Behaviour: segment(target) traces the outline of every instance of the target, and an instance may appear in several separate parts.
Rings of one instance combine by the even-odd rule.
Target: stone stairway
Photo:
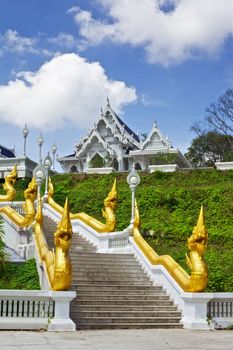
[[[133,328],[182,328],[182,324],[180,323],[181,315],[177,308],[165,293],[161,286],[154,286],[147,275],[142,269],[132,254],[109,254],[97,253],[95,247],[79,235],[74,234],[72,241],[71,254],[73,269],[73,277],[71,289],[77,291],[77,297],[71,302],[71,317],[76,324],[78,329],[110,329]],[[44,229],[48,244],[52,248],[53,246],[53,234],[56,229],[56,225],[50,218],[45,218],[44,223]]]

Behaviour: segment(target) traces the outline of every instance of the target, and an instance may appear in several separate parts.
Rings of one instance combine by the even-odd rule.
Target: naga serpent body
[[[0,214],[4,214],[11,219],[14,223],[20,227],[26,227],[30,225],[34,220],[35,218],[36,212],[34,204],[36,198],[37,192],[37,185],[34,178],[33,177],[31,181],[28,186],[28,187],[24,192],[25,201],[23,205],[25,212],[25,216],[21,215],[9,206],[1,207],[0,210]]]
[[[36,244],[39,251],[39,255],[41,259],[45,263],[48,276],[52,290],[58,291],[67,290],[70,286],[72,278],[72,267],[70,258],[69,253],[70,244],[72,236],[72,228],[70,220],[70,215],[68,205],[68,200],[66,200],[60,223],[58,224],[56,232],[54,234],[54,239],[55,251],[49,250],[42,227],[43,221],[41,202],[39,199],[38,206],[38,210],[36,218],[35,231]]]
[[[116,218],[115,211],[117,204],[117,196],[116,183],[116,179],[115,179],[111,190],[107,196],[104,201],[104,209],[102,210],[102,214],[106,221],[105,224],[99,221],[85,213],[82,213],[70,214],[71,220],[79,219],[95,230],[100,233],[109,232],[113,232],[116,227]],[[59,204],[54,201],[52,197],[54,192],[53,185],[51,179],[49,179],[49,186],[48,201],[49,205],[57,211],[57,212],[62,213],[63,209]]]
[[[197,224],[194,228],[192,234],[188,240],[189,255],[186,255],[186,261],[191,270],[191,275],[188,274],[172,257],[168,255],[159,256],[153,249],[144,239],[139,231],[140,223],[139,213],[137,205],[135,205],[135,217],[133,231],[133,237],[135,242],[150,262],[154,265],[163,265],[169,273],[176,281],[185,292],[200,292],[204,291],[208,283],[208,271],[206,263],[203,258],[205,252],[207,247],[207,241],[208,237],[204,222],[203,206],[201,208]]]

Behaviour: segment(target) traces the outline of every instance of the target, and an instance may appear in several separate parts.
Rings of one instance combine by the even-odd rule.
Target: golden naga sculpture
[[[116,225],[116,220],[115,211],[117,204],[117,198],[116,179],[115,179],[111,190],[108,195],[104,201],[104,209],[102,210],[102,214],[106,221],[105,224],[99,221],[85,213],[70,214],[71,220],[79,219],[100,233],[107,232],[114,232]],[[48,202],[57,212],[62,213],[63,208],[58,204],[54,201],[52,197],[54,192],[53,185],[51,179],[49,180]]]
[[[36,182],[34,178],[33,177],[31,181],[28,186],[28,187],[24,192],[25,201],[23,205],[23,207],[25,211],[25,216],[21,215],[9,206],[7,206],[0,208],[0,214],[4,214],[10,218],[14,223],[20,227],[26,227],[28,226],[34,221],[36,213],[34,203],[36,198],[37,192],[37,186]]]
[[[63,211],[62,218],[59,224],[58,224],[56,232],[54,233],[54,237],[55,251],[49,250],[43,230],[42,226],[43,224],[43,217],[42,212],[41,199],[39,199],[38,204],[38,211],[36,216],[35,233],[35,238],[37,247],[41,260],[45,262],[47,272],[50,283],[52,290],[59,291],[67,290],[70,286],[72,279],[72,267],[70,258],[69,251],[72,235],[72,229],[68,204],[67,198],[65,204]]]
[[[190,250],[189,255],[186,255],[186,261],[191,270],[191,275],[188,274],[172,257],[168,255],[159,256],[147,242],[143,238],[139,230],[140,224],[139,212],[136,202],[135,205],[135,217],[133,231],[133,237],[135,242],[150,262],[154,265],[163,265],[184,291],[189,292],[200,292],[204,291],[208,283],[208,269],[203,257],[207,247],[207,241],[208,237],[204,222],[204,214],[202,205],[197,224],[194,228],[192,234],[188,240],[188,249]]]
[[[14,187],[14,185],[17,179],[17,165],[15,165],[11,172],[6,176],[5,177],[5,183],[3,184],[3,188],[6,192],[6,194],[4,195],[0,195],[0,202],[11,201],[12,201],[15,199],[16,191]]]

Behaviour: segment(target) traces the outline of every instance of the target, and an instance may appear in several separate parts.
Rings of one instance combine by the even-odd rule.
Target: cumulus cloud
[[[70,11],[79,27],[80,34],[85,41],[86,45],[97,45],[107,39],[119,44],[129,44],[136,47],[140,46],[145,48],[148,60],[152,63],[159,63],[165,65],[179,63],[187,59],[192,58],[204,53],[210,55],[218,53],[226,38],[233,34],[233,1],[228,0],[144,0],[97,0],[105,11],[105,19],[95,19],[90,11],[84,11],[77,7],[72,8]]]
[[[86,128],[91,126],[99,114],[99,110],[101,106],[106,104],[106,97],[109,96],[112,107],[119,113],[123,106],[138,99],[134,87],[127,87],[125,83],[121,81],[116,81],[109,79],[100,63],[96,62],[89,62],[83,58],[76,54],[64,54],[53,58],[49,61],[45,63],[35,72],[27,71],[19,72],[14,80],[9,81],[7,85],[0,85],[0,121],[7,122],[21,127],[26,123],[32,127],[46,130],[50,130],[69,125],[74,125],[80,128]]]

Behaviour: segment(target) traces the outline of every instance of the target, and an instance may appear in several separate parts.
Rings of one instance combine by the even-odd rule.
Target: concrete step
[[[93,324],[110,324],[119,323],[123,324],[132,323],[136,324],[139,323],[147,323],[145,324],[151,323],[155,323],[153,324],[160,323],[165,324],[167,323],[172,324],[177,323],[180,321],[180,317],[145,317],[147,318],[141,317],[124,317],[126,318],[120,317],[110,317],[112,318],[106,317],[99,317],[77,318],[73,318],[77,321],[79,325],[84,324],[92,323]]]
[[[93,299],[96,301],[101,301],[105,302],[107,300],[113,304],[117,301],[121,301],[123,305],[128,303],[128,301],[137,301],[139,304],[141,300],[137,294],[133,294],[123,295],[122,294],[118,295],[106,295],[108,294],[103,295],[99,295],[91,296],[84,294],[78,294],[77,299],[78,297],[78,302],[83,301],[93,301]],[[152,294],[154,295],[147,295],[143,296],[143,301],[148,301],[153,303],[152,300],[154,300],[154,302],[158,301],[162,301],[169,300],[169,296],[157,294],[158,295]]]
[[[73,278],[80,278],[82,277],[95,278],[97,277],[103,279],[109,278],[111,281],[111,279],[120,278],[134,278],[139,279],[141,278],[146,279],[147,277],[147,275],[143,276],[141,271],[129,271],[125,272],[125,273],[118,269],[119,270],[107,270],[107,268],[104,272],[103,270],[99,271],[95,269],[94,271],[90,270],[79,270],[74,272],[73,274]]]
[[[96,268],[100,269],[109,266],[106,266],[106,262],[105,261],[101,261],[97,260],[96,261],[94,266],[93,263],[88,261],[85,261],[85,259],[82,260],[73,256],[72,258],[72,262],[75,266],[76,263],[78,267],[91,268]],[[114,261],[116,262],[112,263],[112,267],[124,267],[128,269],[129,268],[140,268],[143,270],[141,266],[135,261]]]
[[[124,274],[124,272],[120,266],[114,266],[112,267],[106,266],[102,268],[98,268],[98,266],[94,266],[93,268],[90,267],[80,266],[76,264],[73,264],[73,270],[75,270],[73,274],[74,275],[82,275],[86,274],[87,275],[96,274],[98,273],[99,275],[102,274],[114,275],[119,274]],[[139,265],[136,267],[131,267],[127,268],[126,273],[129,275],[133,275],[138,274],[142,275],[144,272]]]
[[[97,259],[103,258],[104,260],[104,258],[108,259],[112,261],[117,260],[122,260],[120,259],[126,260],[130,260],[135,261],[135,259],[133,255],[131,254],[116,254],[100,253],[96,252],[94,253],[82,253],[79,255],[77,256],[80,258],[88,258],[92,259],[99,258]]]
[[[94,284],[105,285],[105,286],[110,284],[108,283],[110,283],[115,286],[116,285],[131,285],[135,286],[139,284],[147,286],[153,286],[152,281],[148,280],[138,281],[140,280],[135,281],[123,280],[113,280],[109,281],[108,279],[104,280],[96,280],[80,279],[78,280],[72,279],[72,285],[71,285],[73,290],[80,285],[89,283],[91,286],[92,282]]]
[[[89,291],[93,291],[101,293],[105,291],[118,291],[118,292],[126,290],[127,292],[130,288],[131,291],[139,292],[137,291],[144,291],[142,292],[151,291],[151,292],[158,291],[163,291],[162,287],[160,286],[145,286],[144,284],[138,285],[131,285],[133,286],[125,285],[111,285],[113,284],[105,285],[98,285],[90,283],[91,284],[80,284],[75,287],[76,290],[80,291],[84,290],[87,294]]]
[[[130,306],[124,305],[114,305],[109,303],[108,305],[97,304],[95,305],[80,305],[76,304],[74,307],[74,312],[95,311],[110,311],[114,312],[117,311],[122,312],[131,311],[135,312],[139,311],[145,311],[145,312],[149,311],[160,312],[158,311],[167,312],[177,312],[177,307],[173,305],[167,305],[169,306],[159,304],[154,306],[152,305],[150,306],[146,305],[142,306],[134,305]]]
[[[79,278],[74,276],[73,279],[73,284],[78,284],[78,282],[88,282],[101,283],[105,282],[109,283],[109,282],[115,285],[120,283],[127,284],[131,285],[129,284],[139,283],[141,282],[146,284],[148,280],[146,279],[148,278],[144,277],[137,278],[136,282],[134,278],[129,278],[126,276],[125,276],[121,278],[111,278],[108,276],[98,278],[98,276],[94,277],[87,277],[83,276]]]
[[[133,322],[125,324],[123,323],[113,323],[115,324],[104,323],[100,324],[90,323],[84,324],[86,323],[79,324],[79,322],[74,320],[77,326],[77,330],[85,330],[112,329],[171,329],[169,328],[175,329],[179,329],[183,328],[182,324],[176,323],[178,324],[172,323],[133,323]]]
[[[98,318],[102,320],[104,318],[118,318],[122,319],[135,318],[152,319],[156,318],[169,320],[171,319],[180,320],[180,318],[181,314],[179,312],[175,311],[138,311],[132,310],[134,311],[98,311],[82,311],[74,309],[73,311],[72,309],[72,316],[73,318],[82,319]]]
[[[134,296],[143,297],[144,299],[144,296],[153,298],[151,297],[156,297],[159,295],[166,295],[165,292],[153,291],[145,291],[141,290],[137,291],[129,289],[130,290],[121,290],[120,293],[118,289],[118,291],[110,289],[111,290],[105,290],[100,292],[102,297],[103,296],[107,298],[109,295],[116,296],[120,296],[118,295],[125,296],[129,296],[127,295]],[[82,290],[78,289],[77,292],[78,297],[82,296],[83,295],[87,295],[88,293],[89,298],[97,294],[96,290],[87,290]]]
[[[145,300],[137,299],[116,299],[116,298],[111,300],[107,299],[102,299],[102,300],[94,298],[92,299],[85,299],[81,298],[75,301],[72,301],[72,305],[75,304],[83,306],[100,304],[104,306],[112,305],[117,306],[128,306],[137,307],[138,305],[143,306],[147,306],[149,305],[154,307],[163,305],[166,306],[172,306],[174,305],[172,301],[168,299],[162,300],[164,299],[156,299],[158,300],[150,299]]]
[[[129,257],[121,257],[117,258],[109,256],[103,256],[101,255],[97,256],[95,252],[87,253],[89,252],[72,252],[71,250],[70,256],[72,260],[73,261],[78,263],[79,262],[88,262],[89,264],[94,263],[92,264],[99,263],[106,263],[111,264],[113,265],[118,263],[120,265],[121,263],[123,267],[125,265],[123,264],[129,263],[134,261],[133,258]],[[92,255],[93,253],[93,257]]]

